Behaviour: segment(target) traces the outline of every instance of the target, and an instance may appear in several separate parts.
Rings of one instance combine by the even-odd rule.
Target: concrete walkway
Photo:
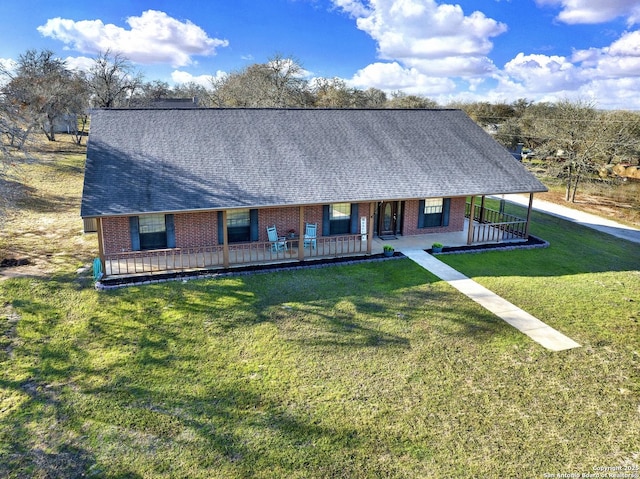
[[[618,223],[614,221],[592,214],[583,212],[569,207],[538,199],[534,195],[533,209],[548,214],[609,234],[616,237],[640,244],[640,229]],[[521,195],[505,195],[505,200],[528,208],[529,197]],[[496,196],[495,199],[502,199]]]
[[[579,344],[489,290],[422,250],[418,249],[401,250],[403,254],[469,297],[500,318],[546,348],[553,351],[560,351],[580,347]]]

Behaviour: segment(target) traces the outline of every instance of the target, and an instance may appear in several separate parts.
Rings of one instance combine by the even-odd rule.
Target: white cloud
[[[617,56],[627,56],[640,57],[640,31],[636,31],[632,32],[625,32],[620,39],[614,42],[609,49],[609,54]]]
[[[16,61],[12,59],[8,59],[0,58],[0,70],[9,72],[10,73],[14,71],[17,67],[17,63]]]
[[[187,72],[178,70],[174,70],[171,74],[171,78],[175,84],[179,84],[194,83],[200,85],[204,87],[210,88],[212,84],[212,81],[223,79],[228,75],[226,72],[219,71],[214,75],[201,75],[195,76]]]
[[[410,59],[405,62],[406,66],[415,68],[423,74],[432,76],[447,77],[451,76],[468,78],[489,76],[495,72],[496,68],[493,62],[488,57],[469,57],[456,56],[437,59]]]
[[[447,93],[451,93],[455,88],[455,84],[451,79],[439,77],[430,77],[422,73],[417,68],[405,68],[396,62],[391,63],[377,63],[371,64],[357,72],[352,79],[348,81],[351,86],[364,89],[373,87],[390,92],[400,90],[408,94],[413,94],[433,97],[431,96]]]
[[[493,47],[490,38],[505,33],[507,26],[487,17],[482,12],[474,12],[466,17],[460,5],[439,5],[433,0],[371,0],[370,5],[373,8],[357,18],[357,26],[378,42],[378,51],[382,59],[407,61],[413,59],[434,59],[459,56],[466,57],[473,57],[489,53]]]
[[[564,56],[520,53],[505,65],[503,70],[496,75],[498,86],[490,93],[508,95],[512,98],[524,97],[537,101],[554,101],[564,98],[592,98],[601,108],[640,108],[640,98],[637,93],[640,89],[640,31],[626,32],[617,40],[607,47],[574,51],[570,58]]]
[[[11,75],[16,71],[17,65],[16,61],[12,59],[8,59],[0,58],[0,86],[7,84],[10,80]]]
[[[608,22],[619,17],[626,17],[629,25],[632,25],[640,21],[640,2],[637,0],[536,0],[536,3],[541,6],[547,5],[560,6],[561,10],[557,18],[558,20],[568,24],[592,24]]]
[[[333,5],[342,10],[346,12],[355,18],[367,16],[370,12],[369,8],[363,4],[363,2],[359,0],[332,0]]]
[[[79,71],[89,71],[91,67],[95,65],[95,59],[83,56],[78,57],[67,57],[65,60],[68,69]]]
[[[604,108],[620,105],[627,108],[640,108],[640,31],[626,32],[608,47],[575,51],[569,56],[520,53],[499,70],[488,56],[493,48],[492,39],[506,31],[507,27],[479,12],[465,13],[460,6],[433,0],[332,0],[333,5],[353,17],[358,28],[376,40],[381,61],[360,69],[348,83],[359,88],[375,87],[387,91],[401,90],[430,97],[444,104],[455,99],[486,101],[510,101],[517,98],[526,98],[536,101],[555,101],[565,98],[591,98]],[[623,17],[629,24],[640,23],[640,0],[535,0],[538,6],[560,7],[558,20],[567,23],[600,23]]]
[[[637,94],[640,89],[640,80],[637,78],[622,78],[597,80],[590,82],[579,89],[577,93],[583,98],[593,98],[597,103],[599,107],[607,109],[621,109],[640,110],[640,96]]]
[[[516,57],[505,65],[503,73],[508,76],[511,83],[516,82],[523,84],[529,91],[538,93],[569,89],[572,89],[580,85],[580,72],[575,65],[562,56],[550,56],[539,54],[526,55],[519,53]]]
[[[142,64],[169,63],[176,67],[192,64],[194,55],[210,56],[215,54],[216,48],[228,46],[228,40],[210,38],[204,30],[188,20],[180,21],[169,16],[164,12],[148,9],[139,16],[129,17],[126,21],[130,28],[126,29],[112,24],[105,24],[100,20],[90,20],[76,21],[59,18],[49,19],[46,24],[38,27],[38,31],[44,36],[60,40],[70,49],[74,49],[82,53],[97,53],[108,49],[121,53],[132,61]]]
[[[357,27],[368,34],[377,42],[379,58],[397,62],[406,67],[415,69],[422,74],[430,76],[466,76],[485,75],[496,69],[487,55],[491,50],[493,45],[490,39],[505,32],[507,27],[477,11],[466,16],[459,5],[444,4],[438,5],[435,0],[370,0],[365,4],[356,0],[333,0],[334,5],[356,18]]]
[[[602,48],[591,48],[587,50],[579,50],[575,52],[572,57],[573,62],[580,65],[588,77],[595,80],[600,79],[632,77],[640,77],[640,31],[626,32],[617,40],[608,47]]]

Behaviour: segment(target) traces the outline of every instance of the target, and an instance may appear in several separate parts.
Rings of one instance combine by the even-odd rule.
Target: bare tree
[[[519,118],[508,118],[508,119],[497,125],[497,130],[494,137],[496,141],[503,145],[506,149],[513,150],[520,144],[524,145],[521,122]]]
[[[28,139],[35,126],[28,116],[23,115],[24,111],[7,98],[2,89],[0,93],[0,231],[3,227],[5,214],[13,200],[15,190],[11,185],[15,181],[18,169],[19,159],[24,156]],[[3,73],[7,83],[9,78]]]
[[[563,168],[566,184],[565,200],[575,202],[576,194],[580,183],[586,174],[594,170],[594,160],[597,154],[600,132],[600,127],[597,113],[592,103],[582,100],[573,102],[568,100],[564,100],[554,104],[547,111],[545,116],[536,118],[533,123],[534,135],[542,141],[537,151],[556,160]]]
[[[636,112],[624,111],[609,111],[600,113],[600,125],[599,140],[597,144],[598,153],[600,157],[605,164],[628,161],[633,158],[638,158],[640,155],[640,114]]]
[[[212,96],[215,106],[240,107],[303,107],[312,105],[312,99],[308,87],[308,83],[304,77],[304,70],[296,60],[276,55],[263,64],[254,64],[240,71],[232,73],[223,78],[214,80],[212,85],[213,89]]]
[[[69,70],[64,61],[55,57],[53,52],[49,50],[29,50],[24,54],[20,55],[15,72],[4,72],[10,79],[2,89],[2,93],[7,109],[21,112],[21,123],[26,123],[21,128],[29,129],[36,125],[41,128],[50,141],[55,141],[55,136],[57,123],[65,117],[72,124],[77,115],[84,112],[86,103],[86,93],[85,84],[80,74]]]
[[[428,98],[416,95],[409,95],[400,91],[392,92],[392,97],[386,102],[386,108],[409,109],[439,108],[437,102]]]
[[[383,91],[374,88],[370,88],[364,91],[348,86],[344,80],[337,78],[320,78],[315,79],[311,88],[311,93],[314,98],[314,105],[317,107],[342,108],[383,108],[387,100],[386,95]]]
[[[371,87],[364,91],[363,94],[366,100],[366,108],[384,108],[387,101],[387,96],[385,92],[379,89]]]
[[[159,100],[174,98],[174,92],[169,83],[159,80],[154,80],[150,82],[143,82],[138,86],[129,99],[128,104],[133,107],[146,107]]]
[[[350,108],[354,106],[357,101],[355,94],[355,89],[347,87],[346,82],[338,78],[321,78],[314,81],[312,92],[315,98],[315,106],[327,108]]]
[[[108,50],[101,53],[94,59],[94,63],[89,70],[86,79],[90,95],[91,104],[95,107],[108,108],[126,106],[136,90],[142,85],[142,75],[134,69],[130,61],[120,53],[114,53]]]
[[[187,82],[189,83],[180,84],[173,87],[173,95],[177,98],[194,98],[197,100],[197,104],[202,107],[209,107],[214,106],[211,101],[211,93],[203,86],[193,82]]]

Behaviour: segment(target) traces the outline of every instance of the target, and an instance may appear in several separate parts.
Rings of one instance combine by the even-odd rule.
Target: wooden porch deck
[[[141,251],[106,255],[104,273],[108,277],[147,275],[156,273],[183,272],[207,269],[219,269],[261,264],[280,264],[300,262],[300,250],[297,239],[288,241],[286,250],[273,251],[271,243],[242,243],[229,246],[229,266],[224,265],[223,245],[199,248],[180,248],[151,251]],[[434,242],[442,243],[446,246],[463,246],[468,244],[468,227],[470,221],[466,220],[464,230],[459,232],[403,236],[399,236],[395,239],[382,239],[376,236],[371,243],[371,255],[382,254],[384,245],[389,244],[397,251],[416,249],[429,249]],[[335,237],[317,238],[316,248],[304,247],[302,252],[304,260],[311,260],[351,256],[367,256],[367,243],[360,234]],[[489,240],[473,244],[489,244],[503,241]],[[499,237],[498,232],[486,236]],[[525,239],[512,239],[514,243]]]

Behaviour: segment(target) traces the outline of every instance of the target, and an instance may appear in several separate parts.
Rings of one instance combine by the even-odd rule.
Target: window
[[[443,207],[443,198],[436,198],[434,199],[425,199],[424,213],[425,215],[434,214],[438,214],[442,213]]]
[[[231,210],[227,212],[227,231],[229,243],[238,242],[250,242],[251,219],[250,210],[248,209],[242,209],[240,210]]]
[[[217,222],[218,234],[218,243],[223,245],[226,227],[226,232],[229,243],[252,242],[259,240],[258,213],[258,209],[238,209],[236,210],[228,210],[226,213],[226,223],[223,219],[225,215],[223,211],[218,211],[218,218]]]
[[[418,228],[424,228],[448,226],[449,218],[450,198],[429,198],[420,201],[418,224]]]
[[[330,231],[330,235],[341,234],[347,234],[350,232],[351,214],[351,203],[339,203],[337,204],[330,205],[329,209]]]
[[[167,248],[167,240],[165,215],[161,214],[151,214],[149,215],[144,215],[139,217],[139,233],[140,249],[145,250]]]
[[[337,203],[333,204],[327,204],[323,205],[322,227],[322,236],[350,234],[357,234],[359,225],[358,220],[358,203]]]

